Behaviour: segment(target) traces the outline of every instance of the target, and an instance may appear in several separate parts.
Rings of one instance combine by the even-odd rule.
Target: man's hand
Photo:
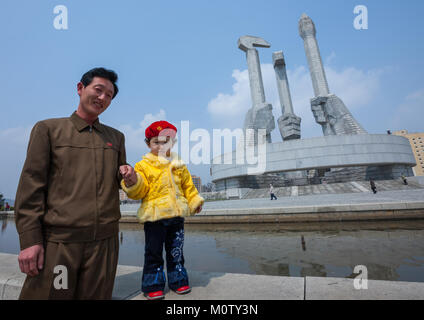
[[[202,209],[202,205],[201,205],[196,209],[195,214],[200,213]]]
[[[42,269],[44,264],[44,249],[43,245],[39,244],[27,248],[21,251],[18,258],[20,268],[21,272],[22,272],[30,276],[36,276],[40,273],[37,271]]]
[[[137,182],[137,177],[136,173],[133,168],[129,165],[122,165],[119,169],[124,181],[126,187],[130,187],[136,184]]]

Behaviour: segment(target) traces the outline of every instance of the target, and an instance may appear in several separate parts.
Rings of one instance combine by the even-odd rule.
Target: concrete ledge
[[[392,210],[390,209],[384,210],[379,209],[370,211],[346,211],[335,212],[337,211],[324,210],[320,212],[304,213],[291,213],[269,214],[265,213],[249,214],[230,214],[198,215],[186,218],[185,222],[189,224],[207,224],[214,223],[218,224],[233,223],[285,223],[308,222],[331,222],[354,221],[396,220],[419,219],[424,219],[424,209],[412,210]],[[120,221],[122,223],[138,223],[138,219],[133,216],[123,216]]]
[[[255,222],[307,222],[324,221],[328,222],[335,221],[352,221],[375,220],[424,219],[424,202],[420,201],[418,202],[403,202],[381,203],[356,204],[290,207],[252,208],[228,209],[220,209],[206,210],[200,214],[195,216],[186,218],[186,223],[241,223],[246,222],[250,223]]]
[[[338,278],[305,277],[306,285],[305,300],[420,300],[424,299],[424,283],[394,281],[367,280],[367,289],[355,289],[354,284],[354,279]]]
[[[0,253],[0,267],[1,265],[0,274],[0,300],[14,300],[18,299],[20,292],[26,276],[19,270],[18,259],[18,255],[10,254]]]
[[[192,291],[190,295],[179,295],[167,289],[165,292],[167,300],[303,300],[304,296],[304,279],[299,277],[286,277],[225,273],[212,273],[191,271],[189,274]],[[141,294],[133,298],[133,300],[145,300],[144,296]]]

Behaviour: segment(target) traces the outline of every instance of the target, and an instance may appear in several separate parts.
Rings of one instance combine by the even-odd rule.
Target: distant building
[[[202,192],[201,183],[201,178],[197,176],[193,175],[192,174],[192,179],[195,186],[199,193]]]
[[[129,199],[126,193],[121,189],[119,189],[119,200],[121,201],[125,201]]]
[[[412,168],[415,176],[424,176],[424,133],[410,133],[409,134],[407,130],[399,130],[392,133],[395,135],[403,136],[409,139],[415,158],[417,165]]]

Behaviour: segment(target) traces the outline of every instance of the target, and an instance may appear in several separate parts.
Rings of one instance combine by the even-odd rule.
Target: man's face
[[[103,112],[107,109],[110,104],[113,97],[114,91],[114,87],[111,81],[107,79],[98,77],[94,77],[91,83],[85,87],[80,81],[77,86],[77,87],[80,98],[80,105],[84,112],[89,115],[95,117],[99,116]]]

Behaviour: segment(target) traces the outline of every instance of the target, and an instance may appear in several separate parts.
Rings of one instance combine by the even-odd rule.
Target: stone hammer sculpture
[[[260,47],[269,48],[271,45],[262,38],[247,35],[239,38],[238,43],[238,48],[246,52],[252,103],[252,108],[250,108],[245,118],[244,129],[254,129],[255,131],[254,139],[253,143],[257,145],[258,141],[257,129],[266,129],[266,142],[271,143],[271,132],[275,127],[274,118],[272,112],[272,105],[265,102],[265,95],[258,52],[254,47]]]

